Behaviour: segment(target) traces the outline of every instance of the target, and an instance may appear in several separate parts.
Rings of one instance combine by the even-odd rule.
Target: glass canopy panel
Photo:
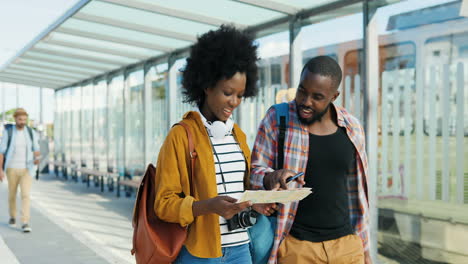
[[[138,9],[126,7],[108,3],[93,1],[80,10],[80,13],[85,14],[103,17],[105,18],[117,20],[128,23],[136,24],[148,27],[152,27],[180,33],[190,35],[195,38],[197,34],[203,33],[212,29],[215,29],[216,27],[173,17],[161,15],[147,11],[143,11]]]
[[[43,60],[47,61],[48,60],[60,63],[60,65],[66,65],[67,63],[80,65],[99,68],[107,69],[109,70],[119,66],[120,65],[116,65],[96,62],[87,60],[83,60],[79,59],[63,57],[64,56],[51,55],[33,51],[29,51],[24,55],[27,55],[23,57],[28,58],[34,60]]]
[[[140,56],[145,57],[149,57],[156,56],[162,54],[162,52],[123,44],[119,44],[114,42],[98,40],[94,39],[71,35],[57,32],[54,32],[50,38],[50,39],[59,41],[68,42],[75,44],[80,44],[88,46],[92,46],[98,48],[104,48],[113,50],[118,51],[122,51],[122,54],[129,53],[133,53]]]
[[[26,64],[25,66],[37,66],[36,68],[42,69],[41,66],[53,68],[58,68],[58,70],[62,69],[64,71],[62,72],[71,71],[71,72],[75,71],[79,72],[82,75],[93,74],[97,74],[102,72],[98,71],[80,67],[68,66],[65,65],[57,66],[57,64],[45,62],[39,62],[35,60],[25,59],[27,58],[23,58],[18,61],[20,62],[15,65],[19,65]]]
[[[8,69],[1,73],[0,74],[6,73],[4,74],[11,74],[16,75],[20,78],[23,74],[27,80],[31,79],[31,77],[39,79],[34,81],[36,81],[40,82],[42,78],[46,83],[49,82],[57,83],[64,82],[74,82],[78,80],[78,78],[68,78],[53,76],[46,76],[43,74],[36,73],[30,72],[23,70]]]
[[[175,49],[185,47],[191,44],[191,42],[187,41],[169,38],[155,35],[143,32],[122,28],[86,21],[71,18],[62,24],[62,28],[67,28],[79,30],[88,32],[98,34],[104,35],[112,37],[117,37],[130,40],[134,40],[150,44],[153,43],[163,46],[171,47]]]
[[[72,73],[65,71],[52,70],[38,67],[19,65],[21,64],[17,65],[12,65],[15,66],[10,68],[10,69],[23,70],[27,72],[29,71],[37,73],[42,73],[46,76],[55,75],[63,77],[76,78],[86,78],[89,76],[85,75]]]
[[[157,1],[157,5],[186,12],[194,13],[199,15],[216,18],[216,19],[225,20],[244,25],[251,25],[258,24],[282,17],[285,14],[277,12],[233,1],[207,0],[200,0],[196,1],[190,0],[173,0],[169,1]],[[152,0],[139,0],[140,2],[144,2],[149,4],[153,4],[156,2]]]
[[[134,63],[138,61],[138,60],[125,57],[118,56],[96,52],[83,50],[79,49],[61,46],[50,44],[43,43],[39,43],[35,45],[35,48],[41,48],[46,49],[52,51],[66,52],[75,55],[81,55],[90,57],[94,57],[97,59],[104,59],[111,60],[117,62],[121,65],[126,65]]]
[[[271,27],[265,28],[261,30],[256,32],[255,35],[257,39],[257,40],[264,37],[269,36],[280,33],[283,34],[288,34],[289,27],[289,23],[282,23]],[[289,49],[289,42],[288,38],[286,38],[287,44],[285,45],[288,45],[288,51]],[[284,43],[281,44],[284,45]]]
[[[149,44],[153,43],[157,43],[158,45],[170,47],[175,49],[185,47],[191,44],[191,42],[175,39],[154,35],[146,33],[107,25],[96,23],[71,18],[62,24],[61,28],[66,28],[84,31],[92,33],[104,35],[112,37],[118,36],[120,38],[147,43]]]
[[[290,0],[286,1],[274,0],[270,0],[268,1],[272,2],[271,6],[275,6],[276,3],[289,6],[294,7],[300,10],[301,9],[308,9],[325,5],[336,1],[332,0],[316,0],[312,1],[308,0]]]
[[[362,12],[362,3],[357,3],[355,4],[349,5],[339,8],[333,10],[328,12],[323,12],[319,14],[311,16],[304,20],[303,25],[304,26],[311,24],[317,23],[328,20],[340,18],[340,17],[350,15],[356,14]],[[331,29],[331,30],[335,31],[340,29],[335,28]],[[357,27],[355,28],[363,28],[361,27],[355,26]]]
[[[4,72],[0,73],[0,81],[14,83],[32,85],[40,87],[54,88],[63,87],[69,82],[60,81],[40,80],[39,78],[35,77],[20,75],[16,73],[15,74],[11,73]]]

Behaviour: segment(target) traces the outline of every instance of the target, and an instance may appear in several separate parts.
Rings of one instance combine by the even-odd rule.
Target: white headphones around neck
[[[230,134],[233,128],[234,124],[234,122],[230,116],[226,122],[220,121],[216,121],[212,122],[208,121],[207,120],[203,115],[199,109],[197,109],[197,111],[200,115],[201,119],[208,131],[211,136],[216,139],[222,139],[228,134]]]
[[[226,122],[218,121],[210,122],[205,119],[203,120],[205,125],[209,131],[210,134],[213,138],[218,139],[222,139],[228,134],[230,134],[233,128],[234,123],[232,119],[230,117]]]
[[[218,139],[222,139],[228,134],[230,134],[233,128],[234,123],[232,119],[230,118],[225,122],[219,121],[215,121],[210,124],[212,125],[208,124],[211,123],[207,121],[208,125],[207,127],[209,131],[213,138]]]

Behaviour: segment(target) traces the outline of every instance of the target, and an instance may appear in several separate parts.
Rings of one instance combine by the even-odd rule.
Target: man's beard
[[[17,128],[21,129],[25,127],[25,124],[17,124],[17,126],[16,124]]]
[[[301,109],[311,109],[308,107],[306,107],[302,105],[298,105],[296,108],[297,111],[299,121],[306,125],[310,125],[317,121],[319,121],[320,122],[322,118],[327,112],[329,108],[331,103],[329,103],[325,108],[323,111],[313,115],[311,118],[307,119],[301,117],[300,112]]]

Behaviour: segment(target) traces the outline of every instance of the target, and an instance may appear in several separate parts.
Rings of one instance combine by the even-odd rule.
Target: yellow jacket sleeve
[[[190,168],[189,161],[188,141],[185,129],[181,126],[177,125],[172,128],[165,140],[160,150],[157,163],[155,184],[156,196],[154,207],[156,215],[162,220],[167,222],[178,223],[182,226],[186,226],[193,222],[194,218],[192,209],[192,205],[195,200],[194,197],[190,196],[189,173]]]

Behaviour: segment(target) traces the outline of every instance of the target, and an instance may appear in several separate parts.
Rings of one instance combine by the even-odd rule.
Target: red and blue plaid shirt
[[[355,233],[361,237],[365,251],[369,250],[369,231],[368,217],[369,213],[367,189],[367,179],[368,165],[365,147],[365,138],[364,131],[358,120],[343,108],[333,105],[336,110],[338,126],[346,128],[347,134],[354,145],[356,150],[356,166],[347,174],[348,182],[349,208],[351,224],[355,231]],[[276,166],[279,125],[277,124],[275,108],[271,107],[267,112],[259,127],[252,154],[252,161],[251,182],[253,189],[264,189],[263,180],[265,173],[272,172]],[[298,120],[295,101],[288,102],[289,108],[289,121],[287,126],[284,144],[284,168],[298,172],[305,172],[309,153],[309,133],[306,126]],[[292,202],[292,203],[280,205],[278,212],[278,220],[274,243],[268,263],[272,264],[276,263],[278,249],[280,244],[289,232],[293,224],[298,206],[298,202]],[[289,185],[294,188],[301,187],[296,181]]]

